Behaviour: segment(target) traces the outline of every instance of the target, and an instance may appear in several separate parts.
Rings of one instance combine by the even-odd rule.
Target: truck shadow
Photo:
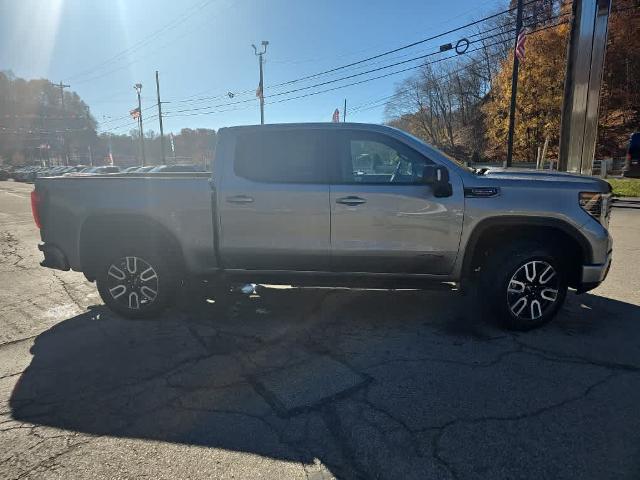
[[[20,421],[90,434],[164,441],[244,452],[311,465],[317,459],[339,478],[359,478],[386,472],[380,476],[424,477],[427,472],[446,477],[449,468],[432,455],[417,452],[410,442],[417,434],[401,418],[411,418],[414,424],[439,424],[447,418],[417,416],[400,402],[389,408],[378,405],[394,404],[394,375],[406,391],[416,391],[411,404],[459,405],[469,393],[465,388],[422,389],[423,382],[457,382],[446,370],[431,369],[427,380],[422,374],[407,377],[406,361],[436,362],[432,365],[499,365],[505,372],[505,385],[495,385],[495,391],[544,391],[535,376],[509,377],[519,367],[500,362],[504,355],[541,352],[548,356],[588,358],[595,364],[640,366],[640,307],[592,295],[572,296],[558,321],[534,333],[508,334],[478,321],[473,307],[459,297],[437,292],[401,291],[353,291],[329,289],[264,289],[258,295],[229,297],[223,300],[199,298],[186,311],[172,312],[150,321],[129,321],[117,317],[101,306],[62,322],[35,338],[31,351],[33,358],[16,385],[10,400],[12,417]],[[387,443],[383,427],[365,434],[372,421],[366,413],[374,410],[406,433],[407,438]],[[484,415],[485,393],[477,391],[478,416]],[[386,450],[380,458],[361,453],[368,448]]]

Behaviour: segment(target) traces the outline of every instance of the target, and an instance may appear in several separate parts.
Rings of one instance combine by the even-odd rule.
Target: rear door
[[[330,218],[328,174],[328,151],[324,140],[325,134],[322,129],[267,126],[237,131],[233,161],[223,161],[222,179],[218,188],[218,209],[220,217],[220,250],[225,268],[257,270],[329,270]]]
[[[343,131],[340,138],[330,195],[332,214],[331,240],[332,248],[332,269],[336,271],[421,274],[445,274],[451,271],[457,255],[463,217],[463,191],[460,179],[452,173],[453,196],[445,198],[435,198],[431,187],[422,182],[423,167],[434,162],[409,146],[387,135],[354,129]]]

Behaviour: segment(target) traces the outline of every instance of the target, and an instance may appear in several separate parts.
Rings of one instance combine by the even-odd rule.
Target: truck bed
[[[127,233],[125,225],[148,224],[181,239],[181,247],[187,267],[195,273],[207,273],[215,269],[216,263],[214,254],[212,196],[209,172],[196,172],[174,173],[116,174],[40,178],[35,183],[35,190],[40,202],[41,232],[42,241],[52,248],[61,249],[69,267],[74,270],[83,271],[83,242],[89,229],[111,224],[116,225],[113,229],[100,234],[99,242],[121,240]]]

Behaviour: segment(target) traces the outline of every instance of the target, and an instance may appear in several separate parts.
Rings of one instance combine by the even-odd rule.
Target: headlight
[[[606,227],[608,223],[611,203],[610,200],[611,195],[598,192],[580,192],[579,197],[579,201],[581,208],[582,208],[599,222]]]

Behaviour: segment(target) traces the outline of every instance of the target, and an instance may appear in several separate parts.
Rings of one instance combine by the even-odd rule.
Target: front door
[[[433,162],[420,153],[398,140],[383,134],[354,130],[343,131],[336,168],[330,189],[331,217],[331,263],[333,271],[422,274],[446,274],[451,271],[456,258],[462,226],[463,194],[459,179],[452,174],[453,196],[445,198],[435,198],[431,187],[422,182],[422,173],[425,165]]]

